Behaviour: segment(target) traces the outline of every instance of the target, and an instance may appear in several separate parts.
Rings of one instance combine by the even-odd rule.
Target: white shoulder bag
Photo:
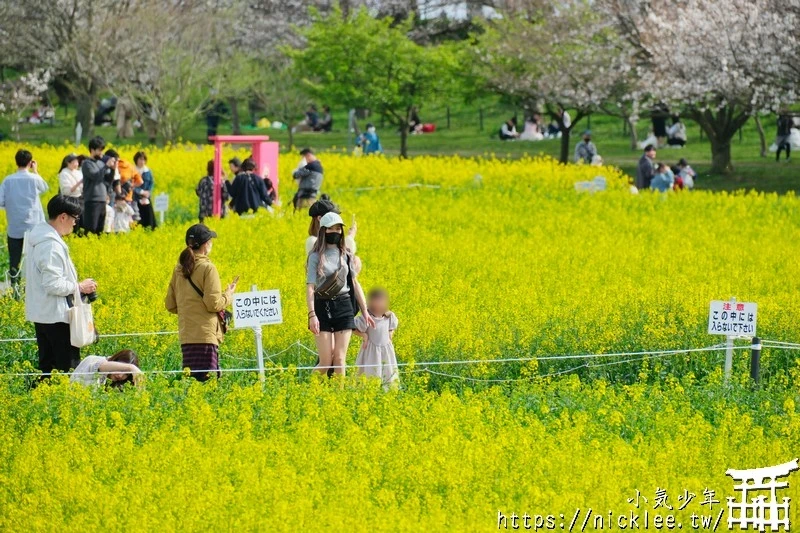
[[[70,339],[72,346],[79,348],[87,346],[95,342],[96,338],[96,334],[91,304],[87,304],[82,301],[79,288],[76,281],[76,287],[73,305],[68,311],[68,315],[70,331]]]

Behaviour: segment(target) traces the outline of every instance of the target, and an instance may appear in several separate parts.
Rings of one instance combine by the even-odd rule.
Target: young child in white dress
[[[114,233],[126,233],[130,231],[133,220],[134,212],[132,208],[128,203],[125,196],[120,194],[116,196],[114,211],[113,228]]]
[[[381,378],[385,389],[395,385],[399,382],[399,376],[396,356],[392,340],[398,325],[398,319],[389,309],[389,300],[388,293],[382,289],[374,289],[368,294],[367,304],[369,313],[375,319],[375,328],[369,328],[362,314],[355,318],[356,329],[354,334],[364,339],[356,360],[356,364],[359,374]]]

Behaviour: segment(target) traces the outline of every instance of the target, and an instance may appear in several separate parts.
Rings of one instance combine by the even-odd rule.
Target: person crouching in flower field
[[[128,383],[138,383],[143,375],[138,366],[138,355],[131,350],[122,350],[107,358],[100,356],[88,356],[83,359],[70,376],[70,381],[90,386],[107,384],[112,387],[119,388]]]

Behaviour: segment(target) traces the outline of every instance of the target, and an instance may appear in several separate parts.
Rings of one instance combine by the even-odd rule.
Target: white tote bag
[[[86,304],[81,300],[79,290],[76,290],[73,307],[69,309],[70,338],[72,346],[79,348],[87,346],[93,343],[96,335],[91,304]]]

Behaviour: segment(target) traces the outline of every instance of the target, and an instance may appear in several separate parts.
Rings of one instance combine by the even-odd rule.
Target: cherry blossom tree
[[[655,2],[648,0],[597,0],[596,7],[614,19],[619,32],[637,51],[637,72],[652,102],[665,104],[696,121],[709,138],[711,144],[712,172],[727,173],[732,172],[731,139],[750,117],[762,112],[775,111],[797,100],[796,83],[791,83],[790,58],[797,53],[798,13],[783,9],[775,0],[662,0]]]
[[[612,20],[599,11],[588,1],[545,3],[534,9],[530,6],[484,23],[485,33],[477,37],[475,63],[486,86],[490,91],[504,96],[528,109],[543,108],[548,116],[558,123],[561,133],[560,162],[567,162],[569,158],[570,133],[586,115],[600,111],[635,120],[642,94],[636,87],[634,50],[617,32]],[[559,107],[572,112],[571,123],[566,123],[558,112]]]
[[[47,92],[51,76],[49,71],[45,69],[38,69],[25,74],[16,80],[9,81],[0,86],[0,114],[7,115],[11,123],[11,127],[16,136],[18,142],[20,139],[20,126],[29,110],[41,102],[43,94]]]

